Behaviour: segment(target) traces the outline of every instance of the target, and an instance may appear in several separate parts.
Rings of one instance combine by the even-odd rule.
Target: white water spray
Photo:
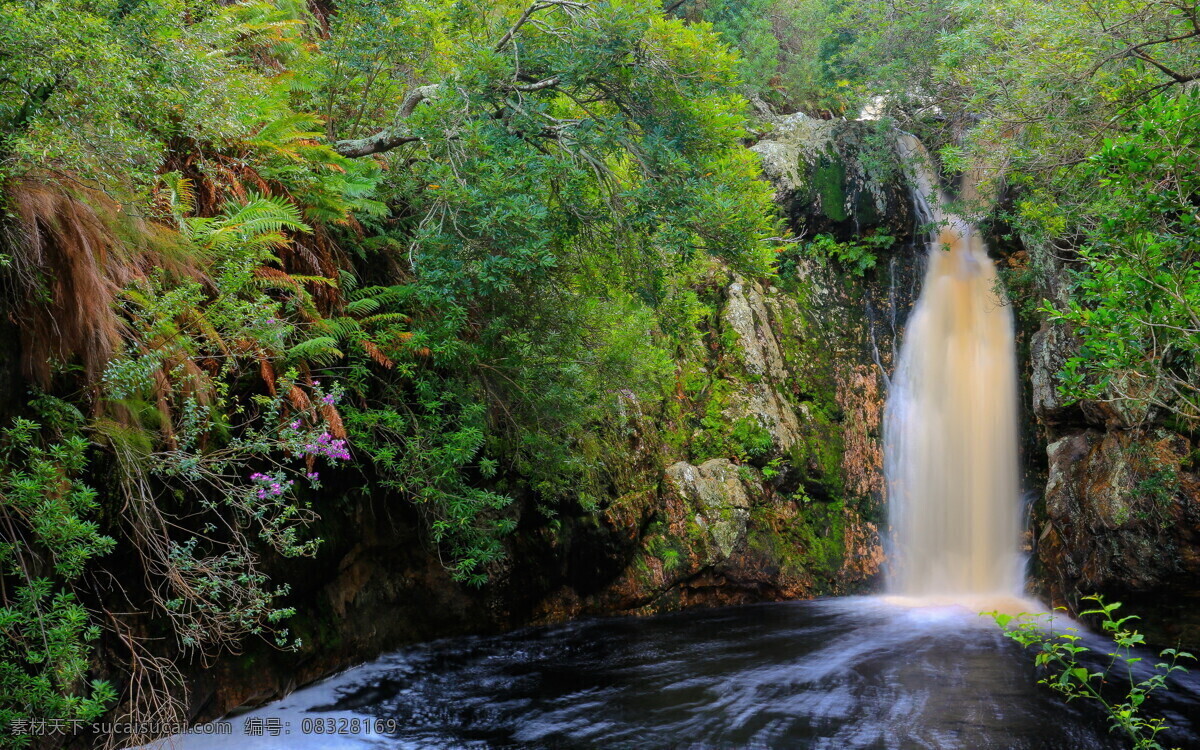
[[[1022,587],[1022,564],[1018,550],[1019,510],[1017,395],[1013,318],[978,230],[958,216],[944,213],[922,145],[909,135],[900,140],[907,161],[915,166],[914,192],[921,218],[938,226],[930,236],[928,263],[922,290],[908,322],[885,412],[884,447],[892,535],[888,586],[890,593],[910,596],[1019,595]],[[964,185],[964,193],[974,193],[974,183]]]

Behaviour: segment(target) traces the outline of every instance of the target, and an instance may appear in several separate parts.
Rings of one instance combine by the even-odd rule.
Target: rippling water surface
[[[1066,705],[1038,685],[1028,658],[987,619],[962,606],[900,606],[881,599],[858,597],[749,606],[649,618],[601,619],[485,637],[447,639],[401,650],[235,719],[232,737],[185,737],[181,747],[197,750],[260,748],[958,748],[1042,748],[1061,750],[1123,747],[1106,730],[1103,720],[1079,704]],[[1183,727],[1196,710],[1196,688],[1185,686],[1167,709],[1170,722]],[[1200,748],[1195,736],[1182,735],[1174,744]],[[340,736],[315,733],[341,725]]]

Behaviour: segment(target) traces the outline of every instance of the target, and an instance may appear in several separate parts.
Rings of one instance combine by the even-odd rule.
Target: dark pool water
[[[1091,749],[1125,747],[1107,732],[1104,719],[1080,703],[1066,704],[1038,684],[1028,655],[970,609],[956,606],[904,607],[876,598],[859,597],[748,606],[649,618],[600,619],[484,637],[448,639],[404,649],[234,720],[234,734],[224,737],[184,737],[183,748],[838,748]],[[1168,704],[1155,705],[1181,731],[1168,739],[1179,747],[1200,749],[1200,741],[1188,730],[1197,713],[1197,687],[1189,678]]]

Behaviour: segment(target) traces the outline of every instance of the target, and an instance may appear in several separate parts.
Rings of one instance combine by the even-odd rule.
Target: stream
[[[194,750],[273,748],[746,748],[923,748],[1088,750],[1126,747],[1107,731],[1104,718],[1084,704],[1067,704],[1037,682],[1031,656],[1001,634],[991,619],[960,605],[908,607],[873,596],[753,605],[644,618],[593,619],[490,636],[446,639],[402,649],[234,719],[230,736],[177,736],[174,746]],[[1172,688],[1171,702],[1152,705],[1177,731],[1167,740],[1181,747],[1199,747],[1200,686],[1191,676]]]

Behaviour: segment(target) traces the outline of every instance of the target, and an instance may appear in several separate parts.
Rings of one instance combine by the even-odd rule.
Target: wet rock
[[[1046,520],[1038,533],[1038,555],[1049,584],[1049,592],[1054,603],[1076,604],[1081,595],[1104,592],[1108,597],[1134,595],[1162,602],[1200,596],[1200,477],[1187,468],[1192,446],[1185,438],[1163,429],[1116,431],[1092,429],[1061,438],[1048,446],[1049,474],[1045,497]],[[1170,624],[1191,629],[1192,642],[1200,642],[1200,617],[1193,615],[1169,623],[1144,616],[1143,631]]]
[[[1066,324],[1044,320],[1032,323],[1028,366],[1032,412],[1046,445],[1045,489],[1042,503],[1033,505],[1034,588],[1047,599],[1076,613],[1088,606],[1079,597],[1094,593],[1125,602],[1124,612],[1141,616],[1138,627],[1153,642],[1167,646],[1200,647],[1200,549],[1200,500],[1189,440],[1154,421],[1159,417],[1144,402],[1089,399],[1071,404],[1057,393],[1058,375],[1069,359],[1080,354],[1080,343]],[[1071,276],[1055,256],[1043,249],[1039,295],[1065,307],[1070,297]]]
[[[770,118],[771,131],[751,148],[761,156],[765,171],[775,185],[777,200],[794,226],[812,232],[831,232],[844,239],[874,228],[885,228],[900,237],[911,231],[913,218],[907,184],[895,147],[894,134],[886,124],[877,121],[819,120],[798,113]]]
[[[1058,392],[1057,374],[1078,350],[1078,342],[1061,324],[1047,323],[1030,337],[1031,384],[1034,413],[1045,426],[1082,421],[1084,416],[1078,404],[1069,403]]]

